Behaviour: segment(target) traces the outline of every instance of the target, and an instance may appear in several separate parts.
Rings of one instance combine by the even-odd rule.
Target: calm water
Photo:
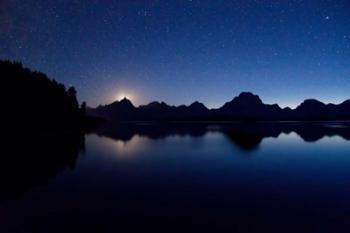
[[[310,127],[298,124],[286,127],[264,126],[202,126],[198,127],[176,126],[169,128],[149,125],[129,126],[107,130],[85,136],[85,149],[80,151],[74,163],[67,166],[47,179],[14,196],[3,198],[0,203],[0,223],[1,232],[59,232],[95,230],[99,232],[126,232],[150,229],[166,232],[172,231],[234,230],[238,232],[296,232],[350,232],[350,142],[348,137],[350,129],[346,124],[328,123]]]

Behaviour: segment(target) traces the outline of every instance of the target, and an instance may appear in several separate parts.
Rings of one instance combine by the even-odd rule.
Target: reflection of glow
[[[131,138],[131,139],[127,141],[118,140],[110,139],[112,138],[103,137],[104,145],[105,148],[108,148],[109,155],[120,158],[134,156],[132,155],[137,154],[142,150],[143,146],[147,140],[146,138],[141,137],[137,135],[136,135]]]

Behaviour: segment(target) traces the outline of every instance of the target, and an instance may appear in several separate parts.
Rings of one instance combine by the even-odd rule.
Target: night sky
[[[126,0],[122,1],[82,0],[0,0],[0,58],[21,61],[25,66],[42,71],[50,77],[66,84],[75,86],[80,100],[85,100],[91,106],[109,103],[125,95],[137,105],[147,103],[154,100],[165,101],[170,104],[189,104],[195,100],[203,102],[210,107],[217,107],[230,100],[242,91],[250,91],[256,93],[267,103],[278,103],[282,106],[294,106],[306,98],[317,98],[325,102],[338,103],[350,97],[350,0],[223,0],[162,0],[156,1]]]

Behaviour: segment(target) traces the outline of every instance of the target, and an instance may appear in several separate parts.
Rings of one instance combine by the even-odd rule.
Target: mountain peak
[[[307,99],[303,101],[303,103],[308,104],[324,104],[324,103],[318,100],[314,99]]]
[[[258,95],[256,95],[250,92],[241,92],[238,97],[258,97]]]
[[[348,105],[346,106],[350,105],[350,99],[344,101],[339,105]]]
[[[193,102],[192,105],[191,103],[189,107],[194,108],[203,109],[207,109],[207,108],[204,104],[197,101]]]
[[[130,100],[128,98],[124,97],[123,99],[119,101],[120,104],[125,105],[130,105],[134,106]]]
[[[310,107],[310,106],[317,107],[322,107],[326,105],[322,102],[318,100],[314,99],[307,99],[303,101],[297,108]]]
[[[145,106],[157,106],[161,104],[157,101],[153,101],[148,104],[146,105],[142,105]]]
[[[254,94],[250,92],[241,92],[238,96],[233,99],[232,102],[247,105],[252,105],[263,104],[259,96]]]
[[[125,97],[122,100],[113,102],[113,103],[109,105],[113,106],[120,106],[134,108],[134,106],[130,100]]]
[[[149,111],[154,110],[152,111],[168,110],[171,108],[171,107],[164,102],[153,101],[146,105],[141,106],[141,109],[147,109]]]
[[[132,104],[132,103],[128,98],[124,97],[121,101],[120,99],[120,103],[127,103],[130,104],[128,103]]]

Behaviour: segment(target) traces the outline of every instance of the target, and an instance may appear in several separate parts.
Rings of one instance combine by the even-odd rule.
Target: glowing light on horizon
[[[132,102],[136,101],[135,100],[135,96],[128,92],[121,92],[117,94],[116,94],[113,99],[115,101],[120,101],[125,98],[131,101]]]

